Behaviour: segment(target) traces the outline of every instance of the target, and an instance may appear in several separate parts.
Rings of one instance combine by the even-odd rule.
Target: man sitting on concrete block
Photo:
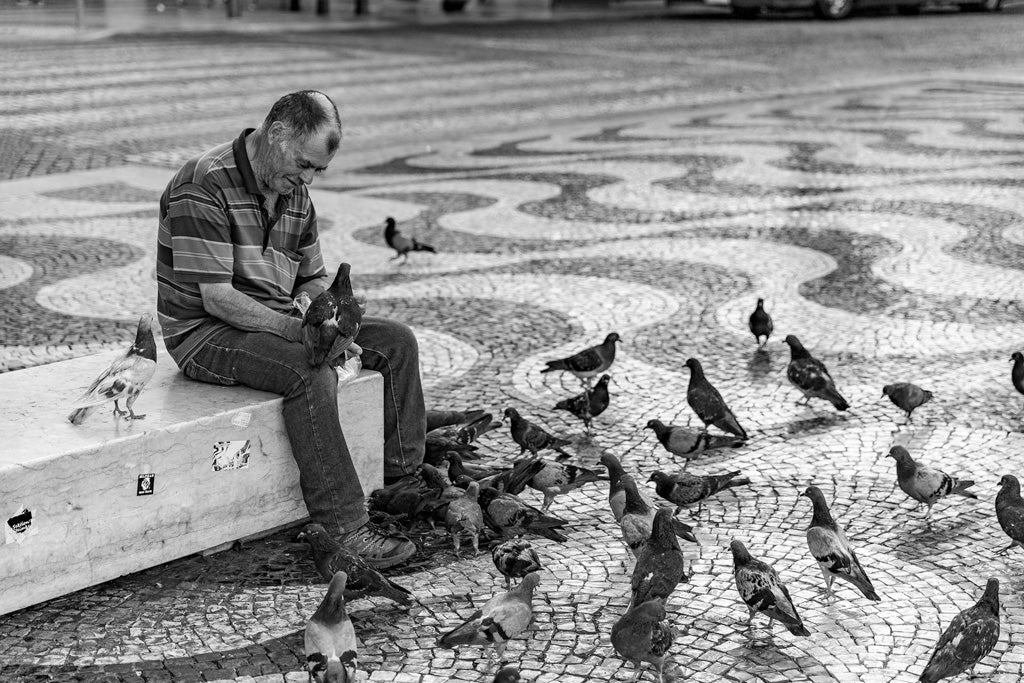
[[[337,396],[338,373],[331,362],[313,368],[302,343],[301,320],[295,313],[292,300],[303,292],[314,298],[330,284],[320,250],[316,214],[306,187],[329,164],[338,150],[342,134],[340,118],[333,101],[320,91],[300,91],[278,99],[258,129],[246,129],[234,140],[220,145],[187,162],[170,181],[160,200],[157,267],[158,291],[157,308],[167,350],[185,374],[195,380],[226,385],[240,384],[283,396],[283,413],[306,507],[312,519],[375,567],[390,567],[413,556],[416,546],[405,537],[389,536],[369,523],[362,489],[339,423]],[[425,418],[417,342],[409,327],[391,320],[366,316],[356,336],[363,366],[381,373],[384,380],[384,475],[387,480],[415,471],[424,456]]]

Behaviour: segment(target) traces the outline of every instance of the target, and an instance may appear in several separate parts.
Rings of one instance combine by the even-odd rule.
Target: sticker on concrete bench
[[[150,495],[154,494],[155,480],[155,473],[146,473],[138,475],[137,492],[137,496]]]
[[[213,453],[213,470],[217,471],[247,468],[251,449],[250,440],[239,440],[237,441],[229,441],[215,442]]]
[[[5,543],[16,543],[21,544],[30,536],[35,535],[36,531],[32,524],[33,518],[32,512],[22,506],[15,515],[7,519],[4,528]]]
[[[246,428],[251,423],[251,413],[247,412],[241,412],[234,415],[234,416],[231,420],[231,424],[242,429]]]

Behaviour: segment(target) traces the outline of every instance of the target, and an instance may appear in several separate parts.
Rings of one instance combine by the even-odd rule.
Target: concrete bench
[[[133,408],[147,418],[129,423],[113,417],[111,408],[100,408],[78,427],[66,421],[71,405],[120,350],[0,375],[0,577],[0,615],[111,579],[301,520],[307,513],[298,484],[298,473],[283,426],[280,396],[238,387],[228,388],[194,382],[183,376],[165,352],[159,354],[158,371]],[[341,422],[365,491],[382,486],[383,380],[378,373],[364,370],[355,378],[338,386]]]

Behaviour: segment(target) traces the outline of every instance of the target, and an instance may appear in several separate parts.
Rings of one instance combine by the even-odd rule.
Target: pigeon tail
[[[975,485],[974,480],[957,480],[950,493],[974,499],[979,498],[975,493],[965,490]]]
[[[88,407],[78,408],[68,415],[69,422],[74,425],[81,425],[90,414],[95,410],[96,406],[90,406]]]
[[[461,645],[486,645],[490,643],[480,629],[483,611],[479,608],[467,621],[439,637],[437,642],[440,647],[451,648]]]
[[[436,253],[436,249],[432,246],[418,241],[414,239],[412,241],[413,245],[412,250],[415,251],[421,251],[431,253]]]
[[[829,401],[837,410],[842,411],[848,410],[850,406],[846,400],[835,388],[830,386],[825,388],[822,392],[822,397]]]
[[[792,635],[806,637],[810,636],[810,633],[799,620],[797,623],[788,623],[784,621],[782,623]]]
[[[748,440],[747,434],[738,421],[731,413],[722,418],[713,422],[712,425],[717,427],[736,436],[745,441]]]

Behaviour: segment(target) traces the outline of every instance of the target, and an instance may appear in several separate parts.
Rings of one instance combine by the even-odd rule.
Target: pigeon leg
[[[833,577],[827,573],[824,568],[819,567],[823,577],[825,584],[825,602],[827,603],[831,600],[829,599],[834,597],[834,593],[832,589]]]
[[[479,532],[473,534],[471,539],[474,551],[474,554],[479,554],[480,550],[479,549]]]
[[[453,533],[452,538],[454,549],[455,554],[458,558],[460,555],[460,539],[458,533]]]
[[[1014,541],[1010,543],[1007,547],[997,552],[996,554],[1000,555],[1008,553],[1012,548],[1016,546],[1021,545],[1018,541],[1014,540]]]
[[[122,411],[119,407],[117,398],[114,401],[114,414],[118,417],[123,417],[129,414],[127,411]]]
[[[634,662],[635,668],[633,678],[630,680],[635,683],[639,678],[641,674],[641,665],[639,661]]]
[[[543,495],[544,496],[543,503],[541,509],[543,511],[547,511],[550,507],[553,502],[558,491],[557,489],[548,488],[544,490]]]

